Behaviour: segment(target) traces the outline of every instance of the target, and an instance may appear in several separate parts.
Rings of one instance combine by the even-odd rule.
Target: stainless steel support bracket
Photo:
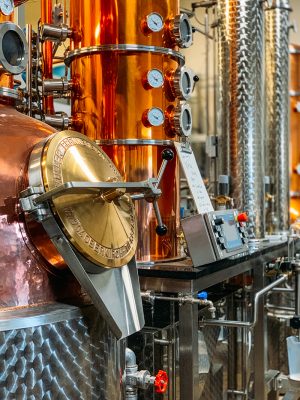
[[[56,248],[63,257],[66,263],[83,288],[87,291],[96,307],[106,320],[111,329],[118,339],[126,337],[142,329],[144,322],[144,317],[137,270],[134,258],[126,265],[120,268],[107,269],[97,266],[83,257],[76,251],[68,240],[55,220],[53,216],[49,216],[41,221],[44,228]]]

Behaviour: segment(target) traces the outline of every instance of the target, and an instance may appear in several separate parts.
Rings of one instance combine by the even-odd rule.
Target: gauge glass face
[[[13,12],[14,8],[13,0],[0,0],[0,9],[3,14],[8,16],[9,15]]]
[[[149,71],[147,75],[147,80],[150,87],[155,88],[159,88],[163,86],[164,80],[163,74],[160,70],[156,69],[153,69]]]
[[[190,23],[188,19],[185,18],[181,20],[180,27],[180,33],[181,39],[183,43],[187,43],[190,41],[192,33],[192,28]]]
[[[161,15],[157,13],[152,13],[148,15],[146,19],[148,28],[153,32],[158,32],[162,30],[164,24],[163,19]]]
[[[188,72],[184,71],[181,76],[181,85],[182,91],[184,95],[185,96],[189,96],[191,92],[192,85],[191,78]]]
[[[181,117],[181,126],[183,133],[187,136],[191,134],[192,126],[192,116],[190,110],[185,108],[185,109],[182,110]]]
[[[148,112],[148,121],[150,125],[155,126],[161,126],[164,122],[164,115],[163,111],[159,108],[151,108]]]

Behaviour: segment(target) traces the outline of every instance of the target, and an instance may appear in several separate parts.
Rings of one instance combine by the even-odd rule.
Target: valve
[[[165,371],[161,370],[160,369],[155,378],[154,385],[156,394],[157,393],[163,394],[164,393],[167,391],[168,383],[168,375]]]
[[[131,349],[127,348],[125,354],[126,365],[125,369],[125,373],[123,377],[123,381],[126,387],[125,390],[125,400],[137,400],[138,389],[147,390],[150,386],[154,387],[156,393],[162,394],[166,392],[168,385],[168,376],[166,372],[160,369],[156,376],[152,376],[149,371],[145,370],[138,370],[135,353]]]
[[[199,292],[197,295],[197,298],[200,300],[207,300],[208,298],[208,293],[205,291],[201,291],[203,292]]]
[[[156,234],[159,236],[164,236],[167,234],[168,230],[167,226],[163,223],[160,212],[159,207],[157,202],[157,198],[149,197],[145,196],[145,200],[153,203],[153,206],[156,217],[158,224],[156,228]],[[173,160],[174,156],[174,153],[172,149],[168,148],[167,148],[163,150],[161,154],[163,161],[160,168],[159,173],[158,171],[157,181],[155,185],[156,190],[159,186],[164,172],[169,161]]]

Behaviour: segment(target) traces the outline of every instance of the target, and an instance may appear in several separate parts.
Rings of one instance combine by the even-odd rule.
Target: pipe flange
[[[176,61],[179,65],[183,66],[185,62],[185,57],[179,52],[165,47],[149,46],[133,44],[114,44],[110,45],[101,45],[82,48],[73,50],[66,53],[66,57],[64,61],[68,67],[75,59],[88,56],[99,54],[106,52],[127,53],[131,54],[142,53],[149,53],[158,55],[167,56]]]
[[[192,131],[192,113],[190,105],[187,103],[181,103],[175,108],[174,113],[174,127],[176,131],[177,134],[183,137],[187,137],[191,135]]]
[[[176,16],[175,17],[173,23],[172,35],[176,44],[181,48],[186,48],[190,47],[193,43],[193,30],[192,25],[187,14],[183,13]]]
[[[181,100],[187,100],[190,98],[193,91],[194,85],[194,80],[195,74],[192,69],[188,68],[184,66],[185,67],[180,67],[175,71],[173,81],[172,90],[174,97],[176,97]]]
[[[107,139],[95,140],[96,144],[100,145],[111,146],[115,145],[130,146],[134,146],[138,145],[145,146],[151,145],[160,146],[174,146],[174,141],[170,140],[163,140],[147,139],[143,139],[129,138],[127,139]]]
[[[13,101],[14,104],[17,105],[21,104],[23,101],[23,94],[20,90],[16,89],[13,89],[5,87],[0,87],[0,97],[3,97]]]
[[[15,75],[22,73],[26,68],[28,60],[28,48],[25,35],[21,29],[15,24],[10,22],[0,23],[0,63],[5,71]]]

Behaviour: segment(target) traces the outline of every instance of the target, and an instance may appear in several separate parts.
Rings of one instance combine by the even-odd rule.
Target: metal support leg
[[[254,400],[263,400],[267,399],[266,389],[265,384],[266,360],[265,332],[264,304],[264,297],[262,296],[259,300],[257,307],[258,315],[257,323],[254,329]],[[263,264],[260,268],[255,268],[253,274],[254,272],[254,291],[256,292],[264,287],[264,277]]]
[[[198,304],[190,304],[186,303],[179,307],[179,347],[180,355],[179,353],[180,363],[180,400],[200,400],[200,383],[199,376],[198,353]]]

